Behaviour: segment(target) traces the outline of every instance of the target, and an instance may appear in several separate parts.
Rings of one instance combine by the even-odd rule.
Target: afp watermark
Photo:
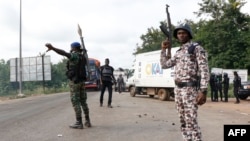
[[[224,125],[224,141],[230,141],[234,140],[245,141],[249,141],[250,139],[250,125]]]

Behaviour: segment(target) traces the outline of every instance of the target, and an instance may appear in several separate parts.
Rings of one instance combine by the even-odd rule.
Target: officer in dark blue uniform
[[[234,78],[233,82],[234,86],[234,90],[232,91],[234,91],[234,95],[236,99],[236,100],[235,104],[239,104],[240,102],[238,95],[239,88],[241,87],[241,79],[237,72],[238,71],[234,71]]]
[[[108,99],[108,108],[112,108],[112,104],[111,106],[112,100],[112,87],[113,83],[117,83],[116,82],[114,75],[113,76],[114,69],[113,67],[109,65],[109,60],[107,57],[105,60],[105,65],[104,65],[100,67],[101,81],[102,89],[101,87],[100,103],[100,107],[104,106],[103,105],[103,98],[106,87],[108,88],[108,94],[109,92]]]
[[[217,101],[218,101],[218,92],[216,82],[216,77],[215,73],[211,73],[209,83],[210,83],[211,93],[211,100],[212,102]]]
[[[223,102],[228,102],[228,94],[229,84],[229,80],[230,80],[227,73],[224,73],[223,80],[223,89],[224,97],[225,101]]]
[[[215,87],[213,79],[214,79],[214,73],[211,73],[209,82],[211,91],[211,101],[214,101],[214,87]]]
[[[222,88],[222,74],[220,73],[218,74],[217,75],[217,84],[218,92],[220,95],[220,100],[223,101],[223,97]]]

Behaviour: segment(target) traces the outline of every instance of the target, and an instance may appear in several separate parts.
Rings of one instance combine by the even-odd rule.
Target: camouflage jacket
[[[67,62],[67,70],[66,75],[70,81],[73,81],[75,83],[83,82],[86,78],[86,71],[84,66],[86,65],[84,64],[80,64],[83,63],[79,61],[81,61],[81,54],[78,52],[73,51],[71,54],[71,56]]]
[[[193,42],[189,42],[182,45],[179,50],[175,51],[177,52],[172,57],[168,59],[166,55],[166,51],[162,50],[160,58],[161,65],[162,69],[166,69],[175,66],[175,81],[181,82],[196,81],[199,75],[200,79],[200,83],[199,85],[201,89],[207,89],[209,80],[209,70],[208,65],[207,54],[203,47],[202,47],[198,44]],[[193,54],[188,53],[188,49],[192,44],[196,44],[195,50],[194,50]]]

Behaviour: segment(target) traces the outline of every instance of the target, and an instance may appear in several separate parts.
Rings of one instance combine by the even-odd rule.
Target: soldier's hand
[[[165,49],[170,48],[170,44],[169,40],[166,40],[161,43],[161,48],[165,50]]]
[[[206,103],[206,94],[204,94],[200,91],[199,90],[197,97],[196,96],[196,101],[198,105],[202,105]]]
[[[47,52],[53,49],[53,48],[52,44],[48,43],[45,44],[45,46],[49,49],[45,52]]]

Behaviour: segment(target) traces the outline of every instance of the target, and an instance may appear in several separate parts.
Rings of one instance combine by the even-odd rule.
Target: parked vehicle
[[[245,81],[240,83],[243,83],[241,84],[241,88],[239,90],[238,94],[240,99],[244,100],[248,98],[249,95],[250,97],[250,81]]]
[[[92,58],[89,58],[89,64],[90,70],[91,80],[86,81],[85,84],[85,88],[88,89],[100,90],[101,87],[100,82],[100,70],[99,72],[100,65],[100,61],[96,59]]]
[[[161,50],[157,50],[159,51],[154,51],[145,53],[137,54],[135,58],[135,62],[134,67],[135,68],[134,75],[134,86],[130,88],[130,94],[133,98],[136,95],[148,95],[151,97],[157,96],[161,100],[170,100],[171,97],[174,97],[174,89],[175,85],[174,80],[174,67],[167,69],[162,69],[160,63],[160,54]],[[176,47],[171,49],[171,52],[173,56],[175,53],[179,48],[180,47]]]

